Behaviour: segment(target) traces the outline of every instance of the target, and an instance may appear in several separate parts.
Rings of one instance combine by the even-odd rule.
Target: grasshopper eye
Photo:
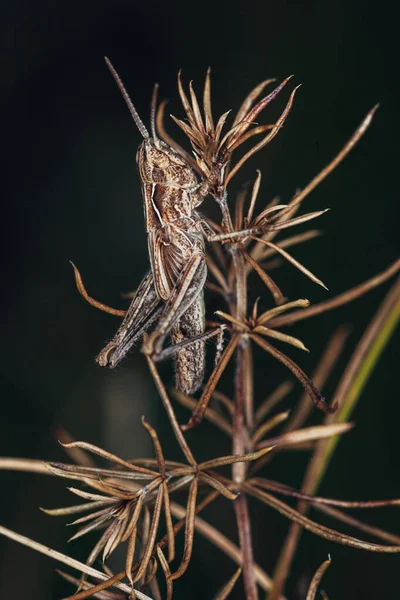
[[[170,159],[165,153],[158,150],[152,147],[147,154],[147,159],[151,165],[158,168],[163,169],[167,168],[170,163]]]

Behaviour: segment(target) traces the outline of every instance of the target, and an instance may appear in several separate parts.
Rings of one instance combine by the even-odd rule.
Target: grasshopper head
[[[188,184],[195,185],[197,182],[192,170],[185,160],[173,149],[167,144],[158,138],[149,138],[143,141],[138,150],[137,155],[137,162],[140,176],[143,182],[154,183]]]
[[[174,150],[167,144],[158,138],[149,137],[143,141],[138,150],[137,158],[138,162],[143,161],[153,168],[164,170],[174,166],[177,167],[186,167],[187,165],[186,161]]]
[[[158,138],[156,131],[155,121],[158,85],[156,84],[154,88],[151,104],[151,114],[150,118],[151,130],[151,136],[136,110],[119,76],[110,62],[107,57],[105,60],[129,109],[133,119],[136,125],[144,139],[138,150],[137,159],[140,174],[143,181],[151,183],[174,182],[187,178],[192,179],[193,177],[190,168],[182,157],[167,144]]]

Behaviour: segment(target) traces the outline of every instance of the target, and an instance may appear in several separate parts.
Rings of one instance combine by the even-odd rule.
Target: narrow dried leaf
[[[248,95],[243,102],[238,111],[236,115],[234,120],[233,125],[235,125],[242,121],[247,114],[250,110],[252,106],[255,101],[260,95],[265,88],[270,84],[277,80],[273,78],[265,80],[256,86]]]
[[[269,275],[265,272],[251,256],[249,253],[244,250],[243,246],[241,246],[241,251],[244,257],[255,270],[271,293],[277,305],[284,304],[284,297],[282,293],[279,288]]]
[[[48,467],[53,473],[57,472],[57,475],[72,479],[83,481],[94,487],[95,482],[98,482],[100,477],[131,480],[131,483],[137,480],[142,481],[148,481],[154,479],[154,475],[144,472],[123,471],[115,469],[108,469],[87,467],[83,467],[74,465],[70,465],[62,463],[48,463]]]
[[[350,329],[346,327],[339,327],[333,334],[325,348],[314,372],[312,378],[317,388],[321,390],[333,369],[339,357],[350,332]],[[312,404],[309,399],[308,394],[304,393],[301,398],[292,414],[288,423],[285,429],[289,431],[300,428],[306,420],[312,409]]]
[[[279,242],[279,248],[289,248],[297,244],[301,244],[310,240],[312,240],[322,235],[322,231],[319,229],[311,229],[303,233],[299,233],[291,236]],[[251,252],[252,257],[257,261],[264,260],[277,253],[271,248],[266,248],[261,244],[257,242],[254,246]],[[264,239],[268,239],[271,235],[267,233]]]
[[[367,501],[350,501],[340,500],[310,495],[299,491],[285,484],[263,478],[255,477],[250,482],[258,486],[281,494],[300,499],[313,504],[335,506],[345,508],[370,509],[393,506],[400,506],[400,499],[379,500]]]
[[[261,227],[266,225],[266,224],[273,220],[274,216],[273,214],[270,218],[266,218],[273,213],[279,213],[286,209],[288,205],[284,204],[275,204],[271,206],[268,206],[252,221],[251,226],[253,228]]]
[[[299,524],[304,528],[326,539],[348,546],[369,551],[384,553],[400,553],[400,545],[390,546],[384,546],[361,540],[329,528],[313,521],[287,505],[273,496],[248,484],[244,484],[243,486],[247,492],[266,504],[273,508],[291,520]]]
[[[164,554],[160,546],[158,544],[157,549],[157,554],[162,568],[165,576],[166,586],[167,589],[166,600],[172,600],[173,590],[173,581],[171,575],[171,573],[168,562],[166,559]]]
[[[165,479],[162,484],[163,490],[163,495],[164,507],[166,526],[168,541],[168,558],[169,562],[172,562],[175,556],[175,538],[172,518],[170,504],[170,499],[168,487]]]
[[[214,390],[212,396],[216,401],[224,406],[227,412],[231,415],[233,415],[234,410],[234,406],[232,400],[225,394],[218,390]]]
[[[250,224],[254,211],[256,201],[259,191],[261,183],[261,172],[258,168],[257,173],[257,177],[254,183],[252,193],[250,204],[246,219],[247,219],[247,224]]]
[[[239,567],[232,577],[229,580],[221,589],[217,594],[215,597],[215,600],[226,600],[230,594],[234,587],[237,581],[240,576],[242,571],[242,567]]]
[[[136,545],[137,529],[136,524],[131,531],[129,538],[126,558],[125,565],[126,575],[130,582],[133,587],[132,569],[135,552]]]
[[[193,129],[196,125],[192,109],[188,99],[184,91],[181,79],[181,71],[179,71],[178,74],[178,89],[182,104],[185,111],[190,124]]]
[[[108,527],[104,532],[92,550],[85,563],[91,566],[95,561],[106,544],[108,540],[112,534],[112,529]],[[86,576],[84,573],[81,578],[82,582],[85,580]]]
[[[283,112],[276,122],[271,131],[257,144],[242,157],[236,164],[230,172],[227,178],[227,185],[233,177],[240,169],[247,160],[257,152],[263,148],[272,141],[272,139],[276,136],[283,125],[291,109],[295,94],[300,86],[297,86],[291,94],[288,102]],[[290,78],[290,77],[284,81],[279,87],[283,86]],[[258,107],[254,107],[250,114]]]
[[[222,114],[217,123],[214,137],[215,143],[218,143],[225,123],[231,111],[232,110],[229,110]]]
[[[303,233],[291,236],[279,242],[280,248],[287,248],[295,245],[300,244],[313,239],[322,235],[322,230],[310,230]],[[256,261],[264,260],[275,254],[275,250],[271,248],[265,248],[261,243],[256,243],[251,252],[251,254]],[[269,237],[270,233],[266,235]]]
[[[75,264],[71,260],[70,262],[74,270],[75,279],[77,288],[82,297],[91,305],[106,313],[111,314],[115,316],[124,317],[127,311],[123,310],[115,309],[107,305],[97,301],[88,294],[82,280],[81,274]]]
[[[158,563],[154,556],[152,557],[150,561],[151,565],[148,567],[145,580],[144,579],[143,588],[141,589],[146,589],[151,583],[151,582],[155,580],[155,576],[158,568]]]
[[[124,530],[120,522],[115,522],[113,530],[105,546],[103,551],[102,562],[105,563],[105,562],[115,549],[119,542],[123,534]]]
[[[235,318],[231,315],[222,311],[218,310],[213,313],[237,326],[235,327],[240,330],[248,331],[250,330],[249,326],[245,323]]]
[[[126,541],[130,536],[132,532],[136,527],[141,511],[143,506],[144,498],[144,494],[139,496],[134,509],[130,520],[125,531],[122,541]]]
[[[247,131],[245,134],[241,136],[237,142],[230,148],[230,152],[234,152],[237,148],[250,139],[255,136],[265,132],[265,131],[269,131],[275,127],[275,124],[268,124],[264,125],[260,125],[251,130]]]
[[[230,130],[226,133],[219,144],[218,149],[220,151],[222,150],[228,139],[232,137],[237,131],[243,127],[243,124],[248,124],[249,126],[253,124],[253,122],[249,121],[244,121],[234,126],[232,126]],[[229,150],[230,154],[232,152],[232,148],[230,146]],[[235,145],[237,148],[237,143]]]
[[[82,581],[77,578],[70,575],[58,569],[54,570],[66,581],[75,585],[79,588],[81,586],[87,589],[93,588],[93,584],[86,581]],[[92,595],[99,600],[125,600],[126,596],[108,591],[105,591]]]
[[[329,211],[331,209],[323,209],[325,210],[311,212],[292,219],[284,220],[280,222],[272,224],[268,224],[267,228],[269,232],[270,231],[278,231],[304,223],[319,217]]]
[[[94,530],[98,529],[102,524],[111,519],[112,519],[112,515],[108,513],[107,514],[99,517],[93,522],[81,528],[76,534],[69,538],[68,543],[79,538]]]
[[[209,67],[206,74],[204,90],[203,97],[203,106],[205,118],[205,125],[207,133],[211,136],[214,132],[214,125],[211,106],[211,79],[210,75],[211,71],[210,67]]]
[[[232,136],[226,146],[228,151],[230,151],[240,137],[244,134],[261,111],[276,98],[285,86],[292,76],[287,78],[280,84],[268,95],[263,98],[252,108],[249,111],[243,118],[238,121],[239,127],[234,126],[235,130]]]
[[[195,92],[194,91],[192,82],[190,82],[189,87],[192,105],[193,113],[196,124],[197,130],[202,134],[203,138],[203,144],[205,144],[205,140],[204,137],[206,132],[204,126],[202,117],[200,109]]]
[[[207,473],[201,472],[199,475],[199,479],[215,489],[223,496],[230,500],[234,500],[237,498],[238,494],[230,491],[229,488],[216,478],[211,476]]]
[[[62,508],[52,509],[46,509],[39,507],[41,511],[50,516],[64,516],[83,512],[93,510],[97,508],[103,507],[106,505],[115,503],[115,499],[106,499],[105,501],[101,501],[83,504],[66,507]]]
[[[315,504],[313,508],[357,529],[358,531],[362,531],[372,536],[394,545],[400,545],[400,536],[377,527],[368,524],[354,517],[353,517],[342,511],[323,504]]]
[[[324,399],[313,383],[301,369],[291,359],[275,348],[265,340],[257,335],[253,334],[250,336],[258,345],[285,365],[293,373],[303,386],[316,406],[325,412],[334,412],[337,408],[337,404],[327,405]]]
[[[81,517],[70,523],[68,523],[68,526],[72,526],[80,524],[88,521],[103,515],[106,514],[113,516],[114,512],[114,508],[107,507],[83,517]]]
[[[251,438],[251,443],[253,448],[265,434],[283,422],[289,417],[291,411],[285,411],[274,416],[267,421],[259,427],[255,432]]]
[[[274,447],[266,448],[265,447],[261,450],[258,450],[254,452],[227,456],[221,457],[203,462],[198,464],[198,470],[202,471],[241,462],[251,462],[258,459],[268,452],[272,450]]]
[[[194,532],[194,528],[196,515],[196,511],[195,513],[198,487],[198,481],[195,477],[192,482],[189,491],[186,512],[185,535],[184,549],[181,563],[177,570],[171,575],[171,580],[177,579],[183,575],[189,564],[193,548]]]
[[[311,582],[307,595],[306,600],[315,600],[316,593],[320,582],[325,572],[331,564],[331,560],[329,556],[328,560],[324,561],[317,570],[314,575]]]
[[[227,293],[229,292],[229,287],[224,276],[219,268],[216,264],[211,258],[208,253],[206,258],[207,264],[208,269],[209,269],[216,280],[221,286],[223,290]]]
[[[307,299],[300,299],[295,301],[289,302],[282,305],[269,310],[260,315],[257,320],[257,325],[262,325],[278,315],[284,313],[293,308],[300,308],[298,307],[304,308],[309,306],[311,302]]]
[[[158,489],[151,522],[148,538],[144,552],[142,557],[140,566],[134,578],[134,582],[136,582],[142,578],[145,574],[151,558],[154,547],[159,524],[162,505],[163,497],[163,490],[161,485]]]
[[[156,457],[158,467],[161,477],[165,477],[165,462],[163,454],[161,445],[157,434],[154,428],[150,424],[146,422],[144,417],[142,417],[142,423],[148,432],[152,440]]]
[[[276,446],[278,449],[283,446],[298,444],[331,437],[336,435],[340,435],[349,431],[354,427],[354,423],[337,423],[337,424],[313,426],[294,431],[288,432],[274,438],[264,440],[257,445],[260,447],[268,447],[272,445]]]
[[[92,492],[87,492],[78,488],[70,487],[66,488],[72,493],[78,496],[88,500],[99,501],[101,501],[109,503],[117,502],[119,500],[116,498],[109,498],[109,497],[98,494],[90,493]],[[85,505],[90,507],[90,504]]]
[[[309,349],[304,345],[302,341],[294,337],[266,327],[262,325],[257,325],[253,330],[254,333],[259,333],[268,337],[279,340],[294,346],[304,351],[309,352]]]
[[[66,444],[60,444],[65,447],[70,448],[76,447],[81,448],[99,456],[105,459],[125,467],[129,470],[138,471],[136,472],[144,473],[149,475],[158,476],[157,472],[141,467],[132,464],[122,459],[117,456],[102,449],[92,444],[85,442],[78,441]]]
[[[237,195],[235,203],[235,229],[240,230],[243,225],[243,218],[244,204],[246,200],[248,192],[246,184],[239,192]],[[212,247],[217,246],[215,243]]]
[[[263,238],[253,237],[253,239],[263,244],[272,248],[292,264],[310,279],[315,283],[321,286],[325,289],[328,290],[324,283],[318,278],[309,270],[303,265],[282,248],[275,244],[262,239]]]
[[[195,145],[198,150],[202,147],[202,140],[197,130],[192,129],[183,121],[178,119],[171,114],[170,116],[178,126],[182,129],[185,134],[191,141]]]

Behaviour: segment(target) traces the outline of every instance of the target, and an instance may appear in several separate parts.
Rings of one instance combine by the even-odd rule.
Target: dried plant
[[[276,198],[256,213],[261,177],[260,171],[253,184],[240,190],[233,205],[228,200],[228,187],[246,161],[273,140],[287,119],[298,87],[293,90],[279,118],[272,124],[260,125],[255,121],[288,84],[289,77],[259,101],[259,97],[274,80],[265,80],[250,92],[227,128],[229,112],[214,121],[211,105],[210,71],[206,75],[202,108],[190,83],[188,95],[178,74],[178,88],[186,119],[173,119],[190,141],[192,153],[177,144],[165,130],[163,101],[156,112],[156,94],[153,98],[152,139],[130,103],[145,142],[160,139],[180,157],[191,178],[197,176],[198,203],[208,194],[217,202],[221,212],[220,224],[202,216],[204,234],[211,242],[206,258],[209,276],[205,286],[223,302],[215,314],[220,321],[209,321],[210,331],[181,337],[165,325],[167,312],[159,297],[147,295],[151,316],[140,321],[135,339],[141,336],[148,365],[185,462],[166,460],[157,433],[143,418],[143,424],[152,439],[155,458],[128,461],[87,442],[68,441],[64,445],[75,464],[2,459],[0,467],[55,475],[80,482],[81,486],[68,489],[85,502],[64,508],[44,510],[50,516],[79,515],[71,524],[79,527],[72,540],[96,531],[96,540],[85,565],[0,526],[0,532],[81,572],[79,578],[60,571],[61,576],[78,588],[70,598],[172,598],[174,582],[184,574],[191,559],[195,534],[199,533],[226,554],[240,567],[224,578],[215,598],[221,600],[229,596],[242,576],[246,600],[258,599],[260,588],[269,600],[283,598],[284,588],[303,528],[334,542],[374,552],[400,553],[400,537],[348,515],[347,509],[368,509],[400,505],[400,499],[360,502],[326,498],[315,495],[340,435],[351,431],[350,414],[385,343],[396,326],[400,312],[400,278],[393,285],[356,348],[329,402],[320,394],[347,340],[347,331],[340,327],[331,337],[311,379],[296,362],[277,347],[281,342],[307,352],[304,342],[284,331],[286,326],[338,308],[384,283],[399,271],[400,259],[371,279],[335,297],[312,306],[305,298],[288,301],[270,274],[273,259],[282,258],[316,284],[325,287],[321,280],[286,250],[320,235],[313,229],[275,241],[282,231],[322,216],[326,211],[298,214],[304,199],[337,167],[368,129],[377,106],[371,110],[336,157],[303,189],[283,205]],[[185,352],[221,331],[221,325],[229,337],[197,399],[182,386],[182,365],[177,358],[177,389],[172,391],[173,398],[192,412],[187,424],[179,425],[169,394],[158,373],[156,362]],[[253,497],[291,520],[289,533],[277,557],[275,573],[270,577],[254,560],[248,497]],[[259,348],[284,365],[304,389],[292,411],[279,411],[279,404],[294,386],[285,380],[261,402],[254,395],[253,348]],[[197,462],[183,432],[200,425],[203,417],[230,438],[231,455]],[[300,490],[267,478],[269,464],[280,451],[311,449],[310,461]],[[239,547],[198,514],[221,495],[231,502],[236,516]],[[363,533],[385,542],[381,545],[324,526],[307,515],[311,508],[325,513]],[[261,313],[258,300],[249,307],[247,278],[255,272],[267,288],[270,307]],[[102,310],[124,317],[127,311],[111,308],[89,297],[78,269],[74,266],[77,287],[86,300]],[[234,395],[231,399],[216,388],[228,365],[235,358],[233,383]],[[106,561],[118,546],[124,547],[125,561],[119,573],[111,573]],[[309,586],[307,600],[315,598],[321,578],[331,562],[329,558],[318,568]],[[156,353],[149,342],[162,328],[164,338],[171,333],[172,345]],[[325,414],[320,425],[306,423],[314,405]],[[183,556],[176,558],[175,537],[182,531],[184,535]],[[260,135],[261,139],[237,159],[238,148]],[[142,301],[150,280],[145,278],[132,303]],[[174,305],[182,320],[192,303],[182,304],[184,297]],[[108,469],[93,462],[92,455],[111,462]],[[231,465],[231,479],[218,469]],[[280,498],[298,502],[295,508]],[[126,91],[113,72],[128,102]],[[175,501],[184,494],[185,503]],[[93,567],[100,557],[99,570]]]

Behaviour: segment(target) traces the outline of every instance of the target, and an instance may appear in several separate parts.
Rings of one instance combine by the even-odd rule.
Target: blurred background
[[[69,259],[78,265],[90,294],[115,307],[127,306],[120,292],[135,289],[149,266],[135,153],[141,138],[102,59],[107,54],[117,68],[143,120],[147,123],[153,82],[159,81],[161,97],[170,98],[167,113],[183,116],[176,89],[176,73],[182,67],[184,81],[201,91],[207,66],[212,65],[214,115],[238,106],[249,90],[266,77],[282,78],[294,72],[294,84],[302,83],[289,119],[276,140],[248,163],[233,183],[232,191],[261,168],[263,176],[259,208],[277,194],[285,202],[335,155],[376,101],[382,103],[369,131],[349,157],[304,203],[304,210],[333,209],[318,221],[325,235],[294,250],[294,255],[324,280],[333,296],[385,269],[398,255],[398,152],[399,126],[396,28],[389,3],[356,0],[331,2],[315,1],[147,2],[53,2],[41,0],[5,0],[1,3],[2,187],[2,294],[0,455],[58,460],[67,460],[57,441],[62,426],[74,436],[98,444],[126,458],[151,455],[152,449],[139,421],[142,414],[159,430],[168,458],[181,459],[156,392],[138,349],[115,371],[102,370],[93,360],[120,321],[91,307],[77,294]],[[358,426],[341,441],[321,489],[321,494],[347,500],[399,497],[398,402],[398,339],[391,339],[353,416]],[[322,582],[331,599],[398,598],[399,555],[370,554],[334,544],[304,533],[287,591],[289,599],[305,598],[304,587],[329,551],[334,562]],[[84,561],[94,538],[67,545],[66,518],[53,520],[37,509],[76,503],[62,480],[36,475],[1,472],[0,523]],[[54,572],[55,562],[14,543],[0,538],[0,598],[18,600],[54,599],[73,592]],[[349,342],[327,389],[328,399],[355,345],[390,285],[386,284],[352,305],[298,325],[292,330],[312,351],[308,357],[288,352],[310,374],[333,331],[340,323],[352,326]],[[176,584],[176,598],[211,598],[234,571],[234,564],[198,535],[193,560],[186,576]],[[270,574],[289,523],[279,515],[251,502],[256,559]],[[305,297],[316,303],[328,295],[288,265],[276,272],[276,281],[290,299]],[[285,453],[272,463],[265,475],[299,487],[307,458],[306,453]],[[199,459],[229,453],[229,440],[206,425],[188,437]],[[256,402],[287,375],[271,358],[257,355]],[[236,540],[233,511],[222,498],[204,516]],[[370,522],[399,533],[400,520],[394,508],[361,515]],[[287,91],[259,121],[268,124],[281,111],[288,95]],[[252,299],[262,292],[266,309],[269,299],[255,277],[250,279]],[[218,298],[207,294],[208,315],[219,307]],[[301,390],[297,385],[282,407],[292,407]],[[170,364],[161,369],[167,385],[174,383]],[[184,142],[172,120],[167,121],[168,131]],[[230,393],[229,371],[220,388]],[[241,584],[231,598],[244,598]],[[203,211],[215,210],[207,199]],[[182,421],[188,413],[177,407]]]

